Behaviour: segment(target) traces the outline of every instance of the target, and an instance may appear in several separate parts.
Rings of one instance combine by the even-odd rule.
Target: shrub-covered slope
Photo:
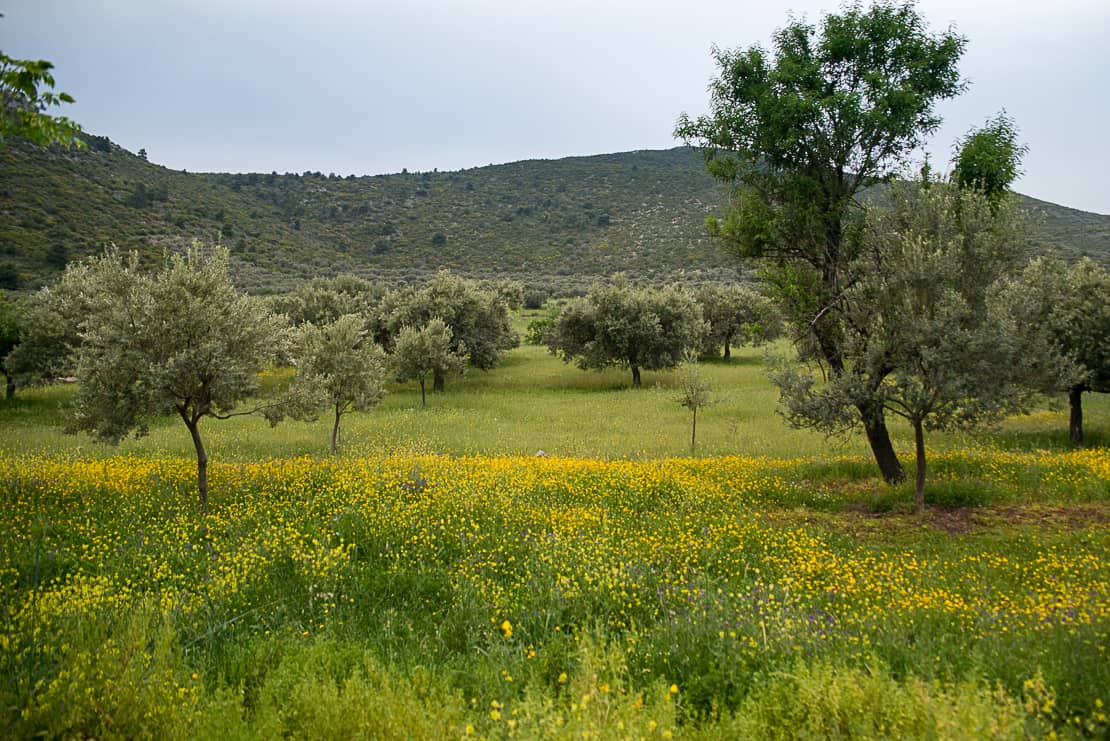
[[[348,272],[391,280],[413,279],[444,266],[474,277],[500,276],[566,291],[585,288],[594,277],[622,271],[646,280],[727,278],[736,275],[737,261],[705,235],[704,216],[719,211],[725,196],[689,148],[519,162],[454,171],[343,178],[320,173],[204,174],[173,171],[134,155],[102,137],[90,136],[85,152],[16,145],[0,151],[0,288],[32,288],[50,280],[70,260],[100,251],[107,243],[152,254],[193,240],[220,241],[232,250],[239,283],[252,291],[284,290],[307,276]],[[1044,214],[1044,233],[1037,238],[1037,247],[1053,244],[1071,256],[1089,254],[1104,262],[1110,258],[1110,218],[1027,199]]]

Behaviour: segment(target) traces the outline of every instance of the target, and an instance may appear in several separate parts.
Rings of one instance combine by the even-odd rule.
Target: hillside
[[[199,174],[168,170],[124,150],[103,137],[90,136],[88,149],[80,152],[16,145],[0,153],[0,287],[32,288],[50,280],[68,261],[101,251],[108,243],[152,255],[192,240],[220,241],[231,249],[238,282],[253,292],[282,291],[307,276],[351,272],[394,282],[414,279],[444,266],[473,277],[508,277],[562,291],[582,290],[595,276],[624,271],[644,280],[693,280],[736,276],[738,262],[705,235],[704,217],[720,209],[724,190],[709,178],[697,156],[687,148],[520,162],[458,171],[341,178],[322,174]],[[1036,249],[1052,244],[1072,256],[1087,254],[1110,261],[1110,218],[1027,198],[1043,215],[1044,231],[1034,240]]]

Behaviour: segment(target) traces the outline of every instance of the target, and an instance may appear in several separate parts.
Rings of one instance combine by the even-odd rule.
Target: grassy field
[[[415,386],[395,387],[380,408],[344,421],[344,451],[327,456],[327,421],[268,426],[250,418],[207,424],[212,506],[207,519],[196,508],[190,443],[180,422],[156,421],[149,436],[112,448],[57,431],[71,387],[32,389],[1,405],[0,544],[0,725],[9,737],[382,738],[968,738],[1105,737],[1110,690],[1110,404],[1094,395],[1087,402],[1088,449],[1070,449],[1064,410],[1045,410],[978,435],[932,435],[928,513],[912,515],[909,488],[881,485],[860,438],[837,441],[787,428],[774,414],[776,394],[763,375],[760,351],[704,366],[722,400],[699,416],[698,455],[689,455],[689,414],[676,403],[673,373],[646,373],[644,390],[631,391],[625,374],[578,372],[533,347],[521,347],[499,369],[453,381],[422,410]],[[909,431],[895,427],[895,445],[909,458]]]

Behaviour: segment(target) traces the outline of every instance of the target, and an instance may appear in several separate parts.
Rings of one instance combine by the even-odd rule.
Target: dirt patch
[[[921,514],[894,511],[878,513],[869,510],[862,504],[848,511],[836,512],[818,512],[806,509],[767,511],[761,513],[764,520],[777,526],[812,525],[855,537],[895,537],[927,530],[954,535],[968,535],[1026,528],[1044,532],[1069,532],[1096,526],[1110,526],[1110,503],[1077,503],[1072,505],[1046,504],[1015,504],[975,507],[929,507]]]

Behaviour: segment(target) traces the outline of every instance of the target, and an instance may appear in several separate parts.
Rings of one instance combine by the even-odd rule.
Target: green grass
[[[372,412],[351,414],[343,420],[343,454],[354,456],[401,450],[463,455],[531,455],[541,450],[553,456],[617,459],[643,459],[689,455],[690,413],[676,402],[675,372],[644,372],[644,389],[630,389],[630,374],[614,368],[603,372],[577,370],[535,346],[522,346],[508,353],[501,366],[489,372],[471,370],[462,378],[450,379],[445,394],[429,394],[427,408],[422,408],[416,383],[392,386],[384,402]],[[697,456],[736,455],[784,458],[867,454],[869,450],[861,433],[834,439],[811,431],[791,429],[775,412],[778,394],[763,372],[763,349],[742,348],[731,359],[702,363],[720,402],[699,413]],[[6,432],[0,448],[11,454],[33,452],[64,452],[87,456],[124,454],[191,456],[191,442],[181,422],[169,417],[153,421],[148,437],[123,441],[117,448],[98,443],[85,435],[67,436],[60,431],[72,385],[22,390],[15,401],[0,402],[0,425]],[[238,418],[226,421],[207,420],[201,424],[211,458],[240,461],[264,457],[325,454],[329,431],[326,418],[313,423],[287,422],[271,430],[261,418]],[[956,450],[977,446],[1021,450],[1068,450],[1066,407],[1005,421],[997,430],[968,434],[930,434],[926,440],[931,450]],[[1110,398],[1090,393],[1084,399],[1087,435],[1094,445],[1110,439]],[[895,418],[890,423],[896,448],[905,459],[912,459],[912,432]]]
[[[193,452],[184,426],[170,417],[153,421],[150,435],[113,447],[59,432],[73,386],[33,388],[0,405],[0,507],[0,723],[9,737],[190,738],[789,738],[961,738],[1098,737],[1110,733],[1110,479],[1105,447],[1071,454],[1064,410],[1040,411],[977,435],[932,435],[928,513],[913,515],[909,485],[882,485],[859,435],[840,442],[789,428],[774,413],[777,394],[763,374],[760,350],[703,365],[723,401],[699,415],[699,456],[688,456],[689,413],[674,400],[674,373],[645,373],[643,390],[630,390],[628,373],[579,371],[535,347],[520,347],[496,370],[455,379],[422,410],[415,385],[395,386],[380,408],[345,419],[343,452],[329,457],[327,421],[269,426],[259,419],[208,420],[204,427],[211,459],[211,514],[203,517],[195,503]],[[1110,404],[1094,394],[1086,399],[1088,434],[1097,444],[1110,433]],[[910,431],[895,425],[895,445],[909,459]]]

